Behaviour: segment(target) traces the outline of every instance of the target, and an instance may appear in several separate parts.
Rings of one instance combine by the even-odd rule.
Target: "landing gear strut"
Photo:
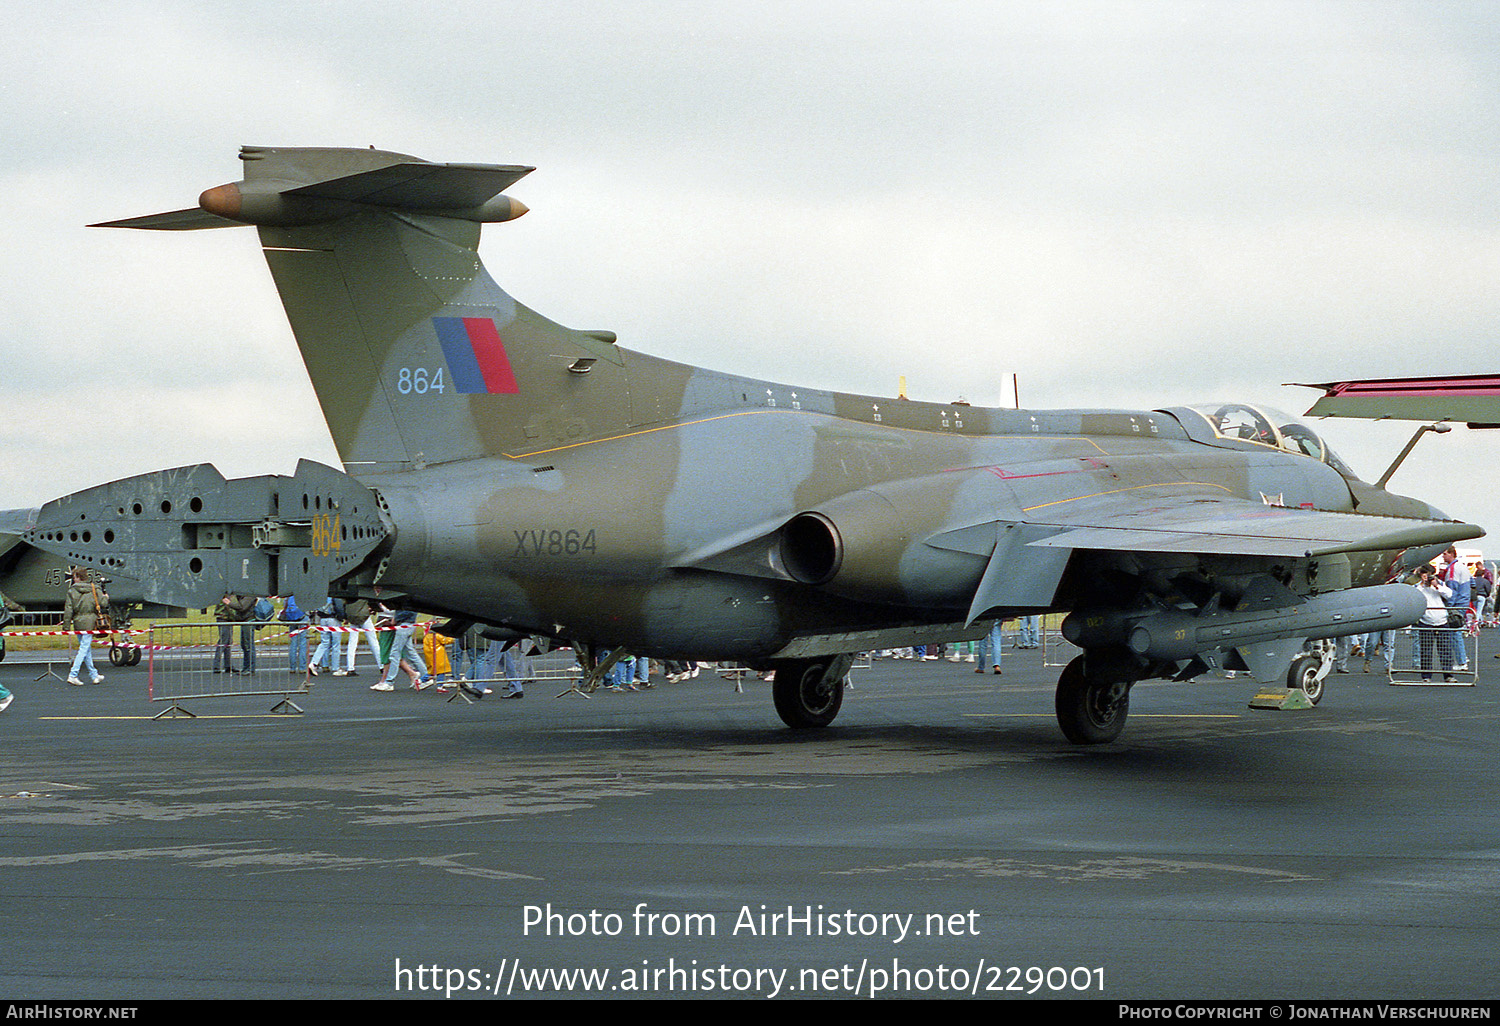
[[[1060,676],[1056,693],[1056,712],[1060,727],[1068,740],[1076,744],[1099,744],[1111,742],[1120,735],[1128,715],[1130,682],[1110,680],[1106,677],[1086,675],[1084,667],[1085,657],[1080,655],[1067,665]]]
[[[852,655],[841,655],[814,659],[779,662],[774,666],[773,699],[778,714],[788,726],[796,729],[828,726],[841,708],[844,679],[852,663]]]

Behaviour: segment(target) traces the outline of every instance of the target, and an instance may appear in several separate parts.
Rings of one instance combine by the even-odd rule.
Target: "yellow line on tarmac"
[[[295,715],[263,713],[265,714],[200,714],[175,717],[179,719],[251,719],[294,720],[299,718]],[[40,716],[37,720],[54,721],[67,721],[154,720],[157,716],[139,715],[126,715],[122,716]],[[174,717],[161,717],[165,719]]]
[[[1152,718],[1169,719],[1234,719],[1239,718],[1238,714],[1152,714],[1130,713],[1129,720]],[[996,718],[1032,718],[1055,719],[1055,715],[1045,713],[1029,714],[981,713],[962,714],[971,718],[983,718],[987,717]]]

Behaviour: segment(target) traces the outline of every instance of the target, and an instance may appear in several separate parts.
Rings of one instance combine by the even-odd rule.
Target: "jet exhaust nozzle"
[[[843,562],[844,553],[842,539],[836,526],[827,516],[817,512],[804,512],[792,518],[782,530],[779,549],[782,566],[792,578],[803,584],[816,585],[825,584],[836,576]]]
[[[932,606],[956,594],[973,593],[983,574],[987,557],[927,545],[921,540],[931,532],[927,525],[911,523],[918,515],[934,514],[935,507],[922,508],[917,501],[904,502],[899,511],[888,495],[861,489],[795,515],[782,526],[775,553],[781,569],[793,580],[837,594],[872,601]],[[920,484],[910,490],[920,492]]]

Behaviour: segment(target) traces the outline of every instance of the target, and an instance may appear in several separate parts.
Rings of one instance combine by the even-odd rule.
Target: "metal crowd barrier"
[[[564,648],[522,657],[524,673],[509,678],[502,673],[503,664],[500,651],[482,650],[473,667],[476,676],[465,676],[468,681],[476,683],[491,683],[512,680],[529,681],[569,679],[581,675],[573,650]],[[465,672],[470,668],[454,645],[445,646],[449,660],[450,670],[440,676],[453,681],[457,681],[462,668]],[[439,676],[429,665],[428,670],[437,680]],[[421,652],[423,647],[419,642],[418,647]]]
[[[287,645],[255,637],[253,628],[277,628],[276,637],[280,642],[288,625],[274,622],[217,622],[192,624],[153,624],[148,630],[146,644],[149,700],[171,704],[154,718],[196,715],[181,705],[184,701],[237,696],[282,696],[270,712],[298,714],[303,710],[290,700],[293,694],[309,694],[307,667],[290,668]],[[248,644],[242,640],[242,628],[252,628]]]
[[[1044,617],[1041,633],[1042,664],[1046,667],[1065,667],[1083,651],[1065,639],[1060,631],[1061,617]]]
[[[1398,631],[1389,673],[1390,683],[1396,685],[1475,686],[1477,682],[1480,656],[1480,634],[1477,622],[1463,610],[1454,609],[1449,612],[1465,615],[1464,627],[1433,627],[1415,626]]]

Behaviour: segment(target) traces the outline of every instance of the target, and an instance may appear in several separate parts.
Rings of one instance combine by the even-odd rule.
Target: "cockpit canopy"
[[[1172,413],[1189,412],[1203,418],[1215,439],[1230,439],[1264,445],[1311,457],[1329,465],[1347,477],[1355,477],[1353,471],[1332,451],[1318,434],[1304,422],[1275,408],[1239,403],[1211,403],[1176,409]],[[1198,433],[1189,429],[1190,436]]]

